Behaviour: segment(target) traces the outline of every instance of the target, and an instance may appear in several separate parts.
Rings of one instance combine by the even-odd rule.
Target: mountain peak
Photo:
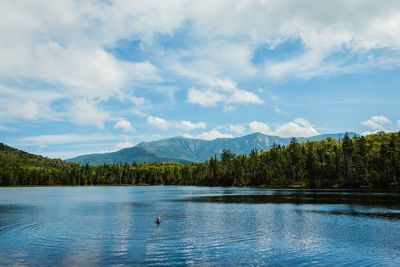
[[[67,160],[73,162],[94,164],[136,162],[164,162],[168,161],[184,163],[189,162],[199,162],[208,160],[214,155],[219,155],[225,149],[229,149],[232,153],[239,154],[249,154],[253,149],[264,150],[271,148],[273,144],[282,145],[286,145],[290,143],[291,137],[282,137],[270,135],[266,135],[258,132],[234,138],[219,138],[212,140],[193,139],[181,136],[177,136],[160,140],[147,142],[142,142],[131,148],[126,148],[116,152],[100,154],[85,155]],[[329,137],[337,140],[345,135],[344,133],[337,133],[335,134],[326,134],[309,137],[301,137],[297,138],[299,142],[312,141],[318,141],[323,140]],[[356,133],[348,133],[351,137],[358,136]]]

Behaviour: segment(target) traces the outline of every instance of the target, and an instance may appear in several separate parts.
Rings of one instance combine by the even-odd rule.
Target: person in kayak
[[[161,222],[160,218],[161,217],[157,216],[155,222],[156,224],[160,224]]]

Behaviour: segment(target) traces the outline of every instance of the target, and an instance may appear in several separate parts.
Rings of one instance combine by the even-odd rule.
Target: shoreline
[[[353,192],[357,191],[362,192],[400,192],[400,188],[359,188],[337,187],[318,187],[320,188],[312,187],[286,186],[282,187],[278,186],[221,186],[197,185],[168,185],[160,184],[158,185],[144,184],[97,184],[95,185],[30,185],[4,186],[0,186],[0,189],[5,188],[64,188],[68,187],[75,188],[105,187],[192,187],[215,188],[223,188],[227,189],[232,188],[249,188],[269,190],[288,190],[301,191],[305,190],[316,191],[332,191]]]

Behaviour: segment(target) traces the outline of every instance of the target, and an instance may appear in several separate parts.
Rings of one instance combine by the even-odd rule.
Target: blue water
[[[268,190],[248,188],[175,187],[169,186],[138,187],[60,187],[38,188],[0,188],[0,266],[83,266],[160,265],[257,266],[261,265],[290,266],[314,265],[325,266],[400,266],[400,197],[398,193],[340,193],[336,191],[323,191]],[[156,216],[161,216],[161,225],[153,223]]]

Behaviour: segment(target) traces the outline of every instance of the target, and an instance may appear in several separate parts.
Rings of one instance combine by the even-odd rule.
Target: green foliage
[[[257,148],[262,150],[266,150],[271,148],[273,144],[282,145],[288,145],[292,138],[286,138],[266,135],[259,133],[255,133],[235,138],[218,138],[211,141],[207,141],[199,139],[192,139],[181,137],[176,137],[149,142],[143,142],[133,147],[123,149],[115,152],[107,153],[83,155],[78,157],[66,160],[67,161],[83,164],[89,163],[90,165],[111,164],[131,163],[156,162],[174,162],[186,164],[192,162],[203,162],[209,159],[212,155],[219,154],[223,150],[228,150],[233,153],[246,155],[250,153],[252,149]],[[319,141],[324,140],[329,137],[335,139],[339,139],[344,134],[327,134],[318,136],[298,138],[297,142],[314,141]],[[351,138],[358,135],[354,133],[348,133]]]
[[[273,145],[271,149],[259,152],[254,149],[248,156],[234,154],[229,150],[223,150],[220,157],[214,156],[204,163],[181,164],[177,163],[143,163],[107,164],[92,166],[65,162],[34,155],[0,144],[0,185],[5,186],[34,185],[137,185],[143,184],[232,186],[279,186],[308,187],[340,187],[363,188],[398,188],[400,179],[400,133],[380,133],[363,137],[350,137],[346,134],[341,142],[330,138],[320,141],[310,141],[299,143],[296,139],[292,139],[288,145]]]

